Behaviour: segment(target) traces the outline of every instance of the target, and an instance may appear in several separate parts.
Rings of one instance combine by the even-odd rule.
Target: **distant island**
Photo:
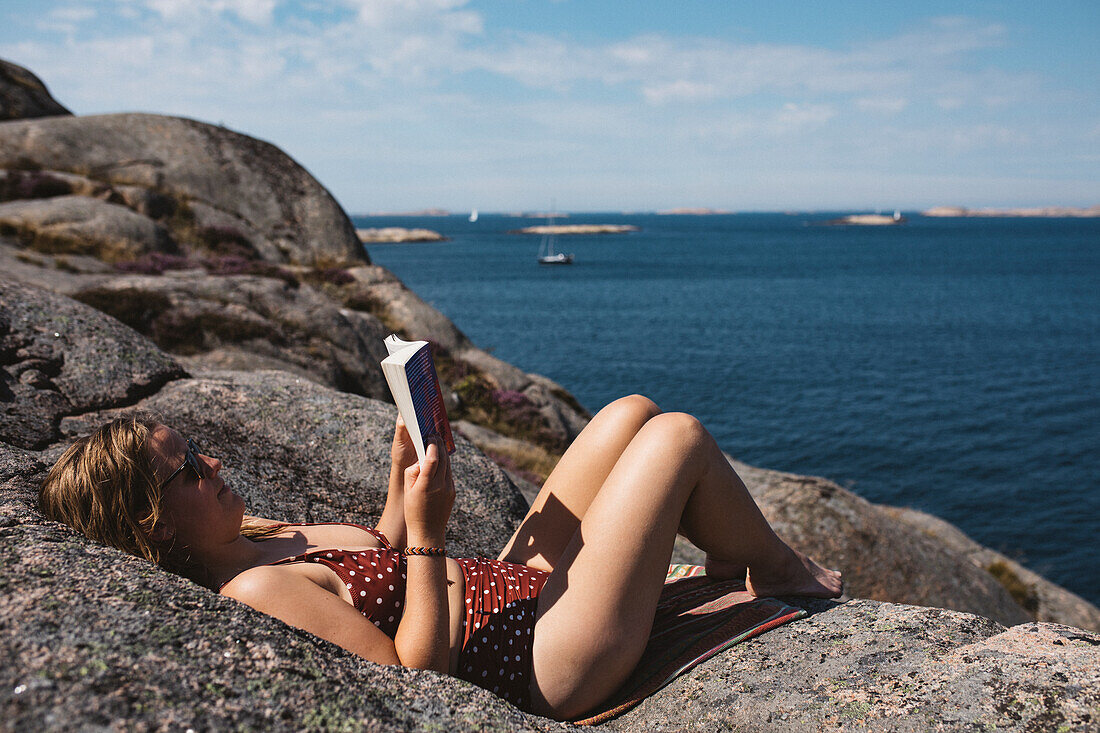
[[[446,241],[446,237],[435,231],[427,229],[412,229],[397,227],[388,227],[384,228],[373,228],[357,229],[356,233],[362,243],[389,243]]]
[[[1022,208],[1007,208],[1001,209],[993,208],[971,209],[955,206],[937,206],[922,212],[924,217],[1041,217],[1060,218],[1067,217],[1090,218],[1100,217],[1100,204],[1086,208],[1078,207],[1054,206]]]
[[[732,212],[728,210],[706,208],[700,207],[681,207],[655,212],[659,215],[708,215],[731,214]]]
[[[639,227],[632,225],[602,224],[572,224],[568,225],[538,225],[509,231],[513,234],[562,235],[609,234],[615,234],[639,231]]]
[[[887,226],[900,224],[906,221],[905,217],[896,212],[894,215],[876,214],[857,214],[849,215],[823,222],[826,225],[844,225],[867,226]]]

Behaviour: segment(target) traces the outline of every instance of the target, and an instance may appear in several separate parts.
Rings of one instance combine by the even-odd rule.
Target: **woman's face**
[[[160,425],[152,433],[148,444],[150,455],[158,480],[170,479],[162,488],[162,515],[154,534],[156,540],[173,540],[173,546],[200,549],[234,540],[238,536],[244,512],[244,501],[227,486],[220,476],[222,465],[219,460],[191,450],[186,439],[173,429]],[[201,478],[196,469],[201,469]]]

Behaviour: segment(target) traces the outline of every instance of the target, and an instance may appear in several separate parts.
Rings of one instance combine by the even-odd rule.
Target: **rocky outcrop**
[[[1058,623],[1100,632],[1100,609],[1084,599],[1021,565],[1013,559],[979,544],[968,537],[955,526],[937,517],[910,508],[881,507],[889,516],[912,527],[944,548],[954,556],[956,562],[963,559],[997,579],[1017,604],[1037,620]]]
[[[181,248],[245,255],[269,262],[322,267],[360,263],[367,259],[347,216],[325,188],[284,153],[268,143],[224,128],[186,119],[145,114],[115,114],[83,117],[56,117],[0,123],[0,169],[69,173],[100,185],[100,195],[148,216],[167,227]]]
[[[152,220],[124,206],[85,196],[66,195],[57,197],[0,203],[0,231],[16,237],[30,249],[41,252],[91,255],[106,262],[131,261],[151,252],[174,252],[176,247],[167,230]]]
[[[784,540],[830,567],[842,568],[848,596],[917,605],[942,607],[982,615],[1008,626],[1036,620],[1051,621],[1100,632],[1100,610],[1075,594],[1038,576],[1006,557],[973,542],[951,524],[919,512],[873,504],[825,479],[758,468],[730,459],[765,515]],[[680,542],[675,557],[677,561],[701,563],[705,556],[689,544]]]
[[[889,226],[901,224],[906,222],[906,218],[896,213],[894,216],[879,214],[853,214],[822,222],[826,225],[849,226]]]
[[[54,381],[101,396],[59,412],[57,429],[43,441],[23,422],[4,419],[0,442],[0,640],[3,719],[12,729],[133,728],[365,728],[383,731],[435,728],[451,730],[556,730],[568,727],[520,712],[484,691],[446,675],[375,665],[142,561],[85,540],[63,526],[45,520],[34,507],[35,487],[68,440],[95,427],[124,405],[154,411],[224,461],[223,475],[256,514],[295,521],[374,521],[383,508],[394,407],[330,389],[284,371],[203,371],[188,377],[146,340],[111,318],[61,296],[5,283],[0,295],[0,321],[8,324],[3,341],[50,359],[50,337],[64,345],[64,371]],[[733,648],[677,680],[611,726],[617,729],[712,730],[783,726],[789,729],[920,730],[932,721],[946,729],[965,730],[982,723],[1006,730],[1087,730],[1094,722],[1100,695],[1100,637],[1064,626],[1030,623],[1006,630],[991,620],[951,611],[861,601],[804,604],[814,615]],[[527,506],[503,472],[460,437],[453,463],[458,497],[447,540],[457,555],[495,554]],[[789,490],[762,473],[741,468],[758,497]],[[3,401],[18,411],[35,404],[35,394],[15,390]],[[836,499],[846,517],[861,508]],[[154,388],[149,375],[157,364],[165,365]]]
[[[138,275],[88,279],[70,295],[122,321],[176,355],[190,368],[214,367],[237,369],[280,368],[351,393],[380,397],[388,393],[378,365],[386,355],[382,341],[388,332],[370,315],[340,307],[320,291],[298,281],[248,275],[215,276],[199,270],[183,270],[156,276]]]
[[[604,224],[570,224],[566,225],[541,225],[526,227],[508,232],[515,234],[556,235],[580,235],[603,234],[616,234],[634,232],[639,230],[638,226],[630,225]]]
[[[368,243],[432,242],[446,241],[447,237],[433,230],[419,228],[385,227],[383,228],[371,228],[357,229],[356,233],[361,242]]]
[[[981,617],[945,610],[856,600],[842,605],[822,603],[804,604],[813,615],[737,646],[673,681],[670,685],[606,727],[626,731],[666,730],[695,731],[773,730],[796,731],[847,730],[858,731],[998,730],[1021,731],[1094,731],[1100,702],[1100,636],[1069,627],[1035,622],[1007,628]]]
[[[74,296],[121,319],[175,355],[189,368],[284,369],[342,390],[389,400],[376,363],[384,356],[380,341],[388,332],[435,341],[449,403],[455,414],[530,440],[558,457],[589,417],[584,408],[550,380],[525,373],[473,346],[443,315],[414,295],[387,271],[372,267],[346,215],[317,181],[281,151],[253,138],[195,121],[151,115],[127,114],[0,123],[0,264],[12,278]],[[108,278],[104,262],[124,274]]]
[[[72,113],[53,98],[42,81],[30,71],[16,64],[0,59],[0,120],[21,119],[60,115],[69,115]]]
[[[541,376],[528,374],[480,350],[446,318],[380,266],[317,270],[252,264],[247,270],[257,274],[220,274],[198,261],[172,256],[146,262],[187,269],[166,269],[160,275],[126,274],[104,268],[99,259],[70,255],[50,256],[21,250],[0,241],[0,268],[14,279],[64,293],[109,314],[153,340],[188,369],[283,369],[344,391],[389,401],[389,393],[377,365],[386,354],[381,340],[391,332],[433,342],[449,410],[455,419],[469,418],[526,440],[531,449],[516,454],[521,460],[518,468],[545,476],[563,450],[587,423],[587,413],[562,387]]]
[[[41,448],[60,439],[59,424],[62,417],[110,406],[131,404],[185,373],[177,363],[145,339],[122,324],[87,307],[60,296],[0,279],[0,441],[23,448]]]

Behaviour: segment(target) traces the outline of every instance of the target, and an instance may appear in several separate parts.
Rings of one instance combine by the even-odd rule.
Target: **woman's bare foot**
[[[707,577],[717,580],[739,580],[744,581],[746,577],[747,568],[745,564],[731,563],[717,560],[708,555],[705,562],[705,569]]]
[[[792,549],[791,554],[778,569],[765,571],[749,569],[746,578],[746,589],[756,597],[785,596],[804,596],[822,598],[835,598],[841,595],[843,588],[841,572],[823,568],[806,555]]]

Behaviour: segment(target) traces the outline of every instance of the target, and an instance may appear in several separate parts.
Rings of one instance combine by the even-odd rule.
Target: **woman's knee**
[[[668,445],[673,445],[690,449],[694,448],[709,447],[713,442],[713,438],[702,424],[699,419],[687,413],[677,412],[670,412],[657,415],[648,420],[645,426],[646,437]]]
[[[656,416],[661,414],[661,410],[651,399],[639,394],[634,394],[617,399],[602,409],[601,414],[607,414],[622,419],[628,419],[641,425]]]

